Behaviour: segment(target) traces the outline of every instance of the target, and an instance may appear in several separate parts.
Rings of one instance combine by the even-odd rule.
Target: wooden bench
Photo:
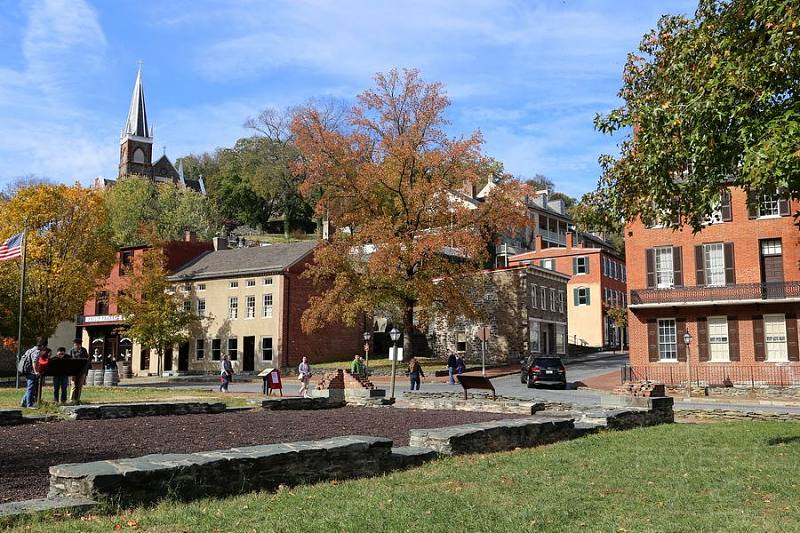
[[[464,399],[468,399],[467,392],[468,389],[475,389],[490,390],[493,396],[492,400],[496,400],[496,393],[494,387],[488,377],[473,375],[469,375],[461,374],[456,376],[464,391]]]

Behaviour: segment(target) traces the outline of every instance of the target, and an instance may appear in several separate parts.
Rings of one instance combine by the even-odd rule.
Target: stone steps
[[[400,469],[408,468],[414,466],[419,466],[427,462],[437,459],[440,456],[438,452],[429,448],[410,446],[394,447],[391,450],[392,457],[395,463],[395,468]]]
[[[96,501],[82,497],[52,497],[54,498],[34,499],[0,504],[0,517],[10,517],[15,515],[60,512],[68,512],[73,515],[82,514],[91,510],[99,505]]]

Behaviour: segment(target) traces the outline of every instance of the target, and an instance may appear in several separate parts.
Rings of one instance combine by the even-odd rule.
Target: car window
[[[536,358],[534,362],[535,365],[549,367],[558,366],[562,365],[560,359],[554,358]]]

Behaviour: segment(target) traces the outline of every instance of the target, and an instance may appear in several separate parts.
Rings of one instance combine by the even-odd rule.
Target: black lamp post
[[[394,326],[389,333],[390,338],[392,342],[393,352],[391,355],[392,357],[391,376],[391,381],[390,400],[393,402],[395,398],[395,386],[396,374],[397,350],[396,343],[400,338],[401,334],[399,330]]]
[[[364,346],[365,356],[365,374],[368,379],[369,373],[368,369],[369,355],[369,342],[371,338],[371,334],[368,330],[363,333]]]
[[[692,340],[692,336],[687,329],[683,336],[683,338],[686,348],[687,374],[687,396],[691,398],[691,375],[690,352],[690,344]]]

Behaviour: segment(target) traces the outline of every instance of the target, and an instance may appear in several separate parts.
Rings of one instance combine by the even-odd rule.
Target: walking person
[[[408,373],[410,381],[410,390],[419,390],[420,386],[421,378],[424,378],[425,376],[421,366],[417,360],[416,357],[412,357],[408,365]]]
[[[25,352],[18,362],[18,371],[25,376],[26,382],[26,389],[21,402],[21,407],[33,408],[36,404],[38,389],[38,380],[39,358],[40,350],[47,347],[47,342],[39,336],[36,341],[36,345]]]
[[[53,375],[54,392],[53,393],[54,403],[66,403],[67,399],[67,391],[69,379],[67,375]],[[68,358],[65,347],[59,347],[54,357],[56,359],[64,359]]]
[[[456,373],[457,359],[455,354],[451,353],[448,358],[447,363],[448,372],[449,378],[449,385],[455,385],[455,381],[454,376]]]
[[[233,367],[228,354],[225,354],[222,359],[220,363],[220,384],[219,391],[227,393],[228,391],[229,385],[233,377]]]
[[[465,362],[464,357],[459,354],[456,358],[456,373],[460,375],[464,373],[466,365]]]
[[[312,373],[310,365],[306,356],[303,356],[302,360],[298,368],[298,378],[301,382],[301,386],[299,392],[302,397],[306,398],[310,397],[308,393],[308,389],[310,380]]]
[[[67,358],[74,359],[86,359],[87,363],[86,368],[83,374],[79,376],[72,376],[70,394],[70,401],[76,403],[79,401],[83,386],[84,385],[89,366],[88,362],[89,356],[88,351],[82,346],[82,342],[80,338],[75,338],[73,342],[73,346],[67,354]]]

